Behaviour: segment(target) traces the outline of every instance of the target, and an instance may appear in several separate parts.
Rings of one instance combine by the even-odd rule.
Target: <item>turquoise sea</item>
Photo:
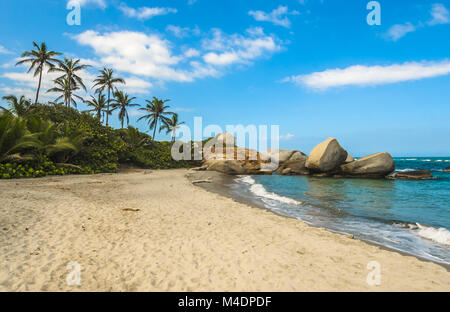
[[[405,157],[395,159],[396,171],[406,171],[416,169],[429,169],[435,178],[431,180],[416,181],[379,179],[380,180],[323,178],[304,176],[242,176],[236,178],[236,184],[231,185],[232,192],[244,197],[277,213],[302,220],[313,226],[322,227],[335,232],[353,234],[356,238],[375,243],[437,262],[450,264],[450,173],[443,170],[450,165],[450,157]]]

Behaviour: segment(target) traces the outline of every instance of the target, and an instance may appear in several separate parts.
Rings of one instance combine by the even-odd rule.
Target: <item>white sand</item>
[[[128,173],[86,176],[49,177],[44,179],[0,181],[0,290],[5,291],[347,291],[450,291],[450,273],[441,266],[385,250],[347,237],[311,227],[299,221],[278,216],[270,212],[241,204],[191,185],[185,177],[187,170],[170,170],[146,174],[142,171]],[[369,271],[366,266],[369,261],[378,261],[381,265],[381,286],[368,286],[365,280]],[[81,286],[68,286],[66,280],[68,271],[66,266],[71,260],[81,264]],[[140,212],[122,211],[123,207],[140,209]]]

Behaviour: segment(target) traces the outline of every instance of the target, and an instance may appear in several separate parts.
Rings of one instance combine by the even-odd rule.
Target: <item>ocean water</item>
[[[358,239],[375,243],[436,262],[450,264],[450,173],[443,170],[450,165],[450,158],[435,158],[405,157],[395,159],[396,171],[405,171],[419,169],[429,169],[435,178],[431,180],[416,181],[406,180],[337,179],[302,176],[241,176],[236,178],[236,183],[230,186],[233,192],[269,209],[279,214],[302,220],[313,226],[322,227],[334,232],[352,234]]]

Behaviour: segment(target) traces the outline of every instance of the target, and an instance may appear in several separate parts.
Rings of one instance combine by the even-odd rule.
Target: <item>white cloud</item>
[[[141,32],[123,31],[104,33],[89,30],[72,37],[79,43],[93,48],[99,63],[117,70],[117,71],[143,77],[151,78],[160,81],[192,82],[196,79],[206,77],[218,77],[221,73],[218,69],[224,65],[239,64],[249,64],[254,60],[267,54],[280,50],[280,46],[275,42],[275,38],[265,35],[261,28],[248,29],[245,35],[238,34],[228,35],[218,29],[214,30],[211,38],[202,40],[200,49],[184,46],[180,47],[180,54],[173,54],[173,44],[157,34],[146,34]],[[203,57],[196,61],[188,61],[191,57]]]
[[[92,47],[100,58],[101,63],[114,68],[119,71],[130,73],[134,75],[144,76],[169,81],[192,81],[192,77],[182,71],[176,70],[172,67],[180,62],[182,57],[172,55],[169,42],[160,38],[158,35],[149,35],[139,32],[123,31],[101,34],[95,31],[89,30],[74,37],[78,43]]]
[[[152,83],[137,77],[127,77],[129,78],[124,78],[127,84],[119,86],[121,87],[119,88],[124,89],[124,91],[130,94],[149,94],[150,90],[149,89],[153,87]]]
[[[282,135],[279,137],[281,141],[282,140],[289,140],[295,137],[296,136],[290,133],[285,134],[287,135]]]
[[[228,65],[236,63],[248,63],[255,59],[261,57],[266,53],[270,53],[281,50],[281,48],[272,36],[265,35],[261,28],[251,28],[247,30],[247,36],[235,34],[233,35],[227,35],[218,29],[213,29],[213,38],[204,40],[202,44],[205,50],[209,50],[213,51],[205,54],[203,58],[206,63],[218,66]]]
[[[432,5],[431,13],[432,19],[427,23],[430,25],[445,24],[450,23],[450,13],[444,5],[440,3],[437,3]]]
[[[194,110],[194,108],[186,108],[176,107],[172,110],[175,112],[193,112]]]
[[[192,48],[187,49],[184,53],[184,56],[188,58],[198,57],[200,55],[200,51],[197,51],[199,50]]]
[[[288,28],[290,27],[291,23],[287,16],[288,15],[297,15],[300,13],[297,11],[289,11],[287,6],[283,6],[281,5],[276,9],[275,9],[269,13],[267,13],[263,11],[257,10],[259,11],[249,11],[248,14],[252,16],[253,16],[256,21],[263,21],[270,22],[276,25],[282,26]]]
[[[6,94],[26,95],[28,97],[32,96],[33,100],[38,83],[38,77],[34,77],[33,72],[29,73],[23,72],[5,72],[0,76],[9,80],[14,84],[12,86],[6,85],[1,86],[0,91],[2,91]],[[122,77],[126,80],[126,85],[120,85],[119,88],[131,94],[148,94],[152,85],[151,83],[135,76]],[[40,95],[40,99],[45,101],[53,100],[58,96],[54,93],[47,93],[47,90],[54,86],[54,80],[62,74],[58,73],[48,73],[45,69],[43,76]],[[80,90],[76,92],[79,96],[86,97],[94,92],[92,88],[94,84],[93,82],[96,78],[98,74],[98,71],[95,72],[83,70],[78,73],[83,80],[87,88],[87,92]],[[81,64],[95,64],[98,62],[87,59],[82,59]],[[29,68],[26,66],[20,66],[25,70]]]
[[[415,26],[408,22],[409,23],[403,24],[399,24],[391,26],[385,35],[387,38],[393,41],[396,41],[407,34],[407,33],[412,32],[416,30]]]
[[[23,95],[28,99],[35,99],[36,90],[34,89],[23,87],[12,87],[5,85],[1,85],[0,87],[0,91],[5,95],[14,95],[19,96]]]
[[[191,35],[200,35],[201,32],[197,25],[193,28],[176,26],[174,25],[169,25],[166,27],[166,31],[170,32],[175,36],[179,38],[183,38],[188,37]]]
[[[124,3],[120,3],[122,4],[118,8],[127,16],[132,18],[136,18],[140,20],[145,20],[150,19],[156,16],[162,15],[166,15],[170,13],[177,13],[177,9],[171,8],[151,7],[153,8],[147,7],[142,7],[137,9],[129,7]]]
[[[0,46],[0,54],[12,54],[12,52],[8,50],[4,47],[1,45]]]
[[[192,5],[196,3],[198,0],[188,0],[188,5]]]
[[[388,31],[384,35],[384,37],[389,40],[396,41],[398,40],[407,34],[413,32],[422,27],[431,26],[450,23],[450,13],[444,5],[439,3],[437,3],[432,6],[430,13],[432,19],[426,23],[420,22],[416,26],[409,22],[402,24],[397,24],[390,27]]]
[[[342,69],[329,69],[322,72],[316,72],[311,74],[289,77],[283,80],[285,82],[292,82],[316,90],[325,90],[334,87],[351,86],[349,85],[359,86],[376,85],[394,83],[429,78],[446,75],[450,74],[450,60],[445,60],[440,62],[412,62],[400,64],[396,64],[387,66],[370,66],[358,65],[352,66]]]
[[[89,4],[91,4],[99,7],[103,9],[107,7],[107,5],[106,0],[67,0],[68,6],[78,3],[81,5],[79,6],[85,6]]]

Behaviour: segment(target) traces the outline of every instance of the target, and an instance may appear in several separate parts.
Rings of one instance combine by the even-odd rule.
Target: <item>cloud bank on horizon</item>
[[[285,82],[291,82],[315,90],[323,91],[333,87],[354,86],[371,86],[394,83],[417,80],[450,74],[450,60],[445,60],[440,62],[412,62],[400,64],[396,64],[385,66],[373,66],[355,65],[342,69],[330,69],[320,72],[311,73],[311,74],[288,77],[283,80]]]

